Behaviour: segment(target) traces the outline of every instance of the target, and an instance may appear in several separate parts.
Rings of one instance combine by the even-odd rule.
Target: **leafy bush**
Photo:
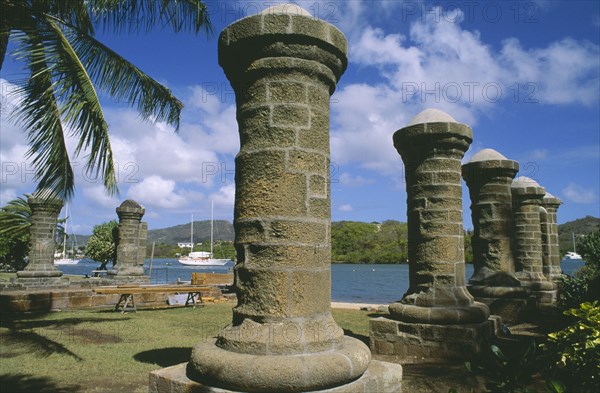
[[[546,379],[559,379],[565,384],[567,392],[600,392],[600,307],[598,302],[587,302],[581,304],[579,308],[575,308],[565,311],[564,314],[575,319],[575,323],[565,329],[549,334],[547,343],[540,346],[543,350],[548,367]]]
[[[532,381],[532,376],[535,372],[536,364],[536,344],[531,340],[526,346],[511,356],[507,356],[497,345],[491,345],[488,351],[484,352],[478,361],[474,362],[465,362],[465,367],[471,372],[478,374],[483,374],[487,380],[485,384],[489,393],[534,393],[535,391],[529,386]]]
[[[558,284],[559,295],[558,300],[558,305],[561,309],[565,310],[579,307],[580,303],[600,300],[600,231],[596,231],[584,237],[578,244],[578,249],[585,261],[585,266],[575,273],[573,277],[566,276],[562,277]]]

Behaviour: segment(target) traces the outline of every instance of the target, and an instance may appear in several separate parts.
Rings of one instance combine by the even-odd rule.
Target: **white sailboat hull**
[[[81,260],[77,259],[64,258],[54,259],[54,265],[74,265],[76,264]]]
[[[191,266],[222,266],[232,261],[229,259],[217,259],[211,258],[205,259],[183,258],[178,259],[179,263],[184,265]]]
[[[568,252],[563,258],[563,260],[582,260],[582,256],[575,252]]]

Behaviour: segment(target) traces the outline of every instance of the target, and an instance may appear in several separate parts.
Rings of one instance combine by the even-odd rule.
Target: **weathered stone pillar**
[[[557,282],[562,275],[562,270],[560,264],[561,260],[558,235],[557,212],[558,209],[562,203],[560,199],[547,192],[542,200],[542,206],[545,210],[547,214],[546,224],[547,222],[547,233],[545,237],[543,237],[544,249],[547,254],[545,258],[547,262],[543,263],[544,275],[552,281]]]
[[[511,184],[519,169],[518,163],[505,157],[493,149],[484,149],[474,155],[470,161],[462,166],[462,174],[469,188],[474,234],[472,238],[474,273],[469,282],[468,289],[475,299],[488,305],[492,314],[501,316],[504,321],[515,322],[522,318],[526,311],[527,299],[529,292],[514,275],[515,270],[512,248],[513,226]]]
[[[30,244],[29,259],[28,264],[23,271],[17,272],[17,279],[13,282],[28,287],[66,285],[69,281],[59,278],[64,274],[54,266],[54,258],[56,239],[56,229],[58,216],[63,206],[63,202],[56,194],[49,190],[41,190],[29,197],[28,201],[31,211]]]
[[[130,199],[123,202],[116,210],[119,220],[115,268],[107,273],[114,279],[125,280],[138,280],[143,279],[146,250],[147,230],[147,223],[141,221],[145,211],[143,207],[135,201]]]
[[[513,208],[515,232],[515,248],[516,276],[525,285],[535,291],[546,291],[556,288],[544,275],[542,261],[543,256],[540,214],[540,206],[546,190],[532,179],[525,177],[517,177],[512,184]]]
[[[417,115],[406,127],[394,133],[394,145],[404,160],[407,193],[409,276],[409,289],[402,300],[389,306],[390,316],[394,321],[382,318],[371,321],[371,348],[380,354],[432,358],[463,358],[479,351],[486,334],[490,334],[491,326],[486,322],[490,312],[486,305],[476,302],[466,289],[462,214],[461,159],[472,141],[472,129],[466,125],[458,123],[449,115],[439,110],[429,109]]]
[[[269,8],[257,15],[239,20],[224,30],[219,37],[219,61],[235,91],[241,147],[236,159],[236,194],[234,216],[237,256],[235,283],[238,305],[234,308],[232,324],[219,333],[217,339],[199,344],[194,348],[188,368],[188,377],[204,385],[202,392],[301,392],[325,390],[329,393],[377,391],[400,392],[401,366],[372,361],[369,349],[359,340],[346,336],[331,316],[330,248],[329,127],[329,99],[347,65],[347,42],[342,33],[332,25],[314,18],[306,11],[295,5],[287,4]],[[151,374],[151,390],[168,380],[171,387],[185,383],[177,383],[177,369]],[[232,390],[212,390],[211,385]]]

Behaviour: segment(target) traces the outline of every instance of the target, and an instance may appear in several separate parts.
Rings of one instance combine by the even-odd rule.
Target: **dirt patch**
[[[71,336],[72,337],[82,343],[89,344],[100,344],[119,343],[123,341],[122,338],[115,334],[107,334],[95,329],[69,329],[68,331]]]

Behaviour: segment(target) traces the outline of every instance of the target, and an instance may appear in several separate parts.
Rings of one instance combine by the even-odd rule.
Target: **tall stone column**
[[[562,270],[560,264],[561,260],[558,235],[557,212],[558,209],[562,203],[560,199],[547,192],[542,199],[542,206],[545,210],[547,214],[547,235],[545,238],[545,249],[547,253],[547,263],[542,267],[544,268],[543,272],[546,277],[555,282],[562,276]]]
[[[257,15],[241,19],[225,29],[219,37],[219,61],[235,91],[241,147],[236,159],[236,191],[234,215],[236,256],[235,285],[238,303],[233,312],[232,324],[220,332],[215,340],[199,344],[194,348],[188,368],[188,377],[204,386],[202,391],[271,392],[301,392],[325,390],[329,392],[400,391],[401,367],[372,361],[370,351],[361,341],[344,335],[331,314],[330,248],[329,123],[329,99],[347,65],[347,43],[343,34],[334,26],[314,18],[305,10],[295,5],[287,4],[269,8]],[[151,376],[151,391],[167,378],[168,370]],[[229,390],[211,390],[213,386]],[[171,387],[177,378],[170,378]]]
[[[402,300],[389,306],[390,316],[394,321],[382,319],[371,321],[371,345],[375,352],[392,355],[443,358],[464,357],[479,351],[488,329],[489,310],[486,305],[476,302],[466,289],[462,214],[461,159],[472,141],[471,128],[454,120],[450,115],[436,109],[429,109],[420,113],[406,127],[394,133],[394,145],[404,160],[407,194],[409,277],[409,289]],[[396,339],[389,332],[398,332]]]
[[[111,278],[121,280],[132,280],[136,281],[143,280],[144,269],[143,267],[146,253],[147,223],[141,221],[146,210],[134,200],[129,199],[123,202],[116,210],[119,220],[116,256],[116,264],[114,269],[108,272]]]
[[[525,177],[516,177],[512,184],[513,207],[515,234],[515,250],[516,276],[525,285],[535,291],[553,290],[555,286],[544,276],[542,261],[543,257],[540,212],[541,203],[545,193],[545,189],[532,179]]]
[[[471,211],[474,233],[472,240],[474,273],[469,282],[468,290],[477,300],[488,305],[492,314],[501,316],[503,321],[514,322],[518,321],[526,311],[527,299],[529,292],[514,275],[515,269],[512,248],[513,226],[511,184],[519,169],[518,163],[505,157],[493,149],[483,149],[474,155],[470,161],[462,166],[462,174],[469,188],[471,203]]]
[[[63,206],[63,202],[56,194],[49,190],[41,190],[28,197],[28,201],[31,211],[30,244],[29,259],[28,264],[23,271],[17,271],[17,279],[13,282],[29,287],[42,287],[68,284],[68,280],[63,280],[59,278],[64,274],[54,266],[54,256],[56,245],[56,229],[58,216]]]

